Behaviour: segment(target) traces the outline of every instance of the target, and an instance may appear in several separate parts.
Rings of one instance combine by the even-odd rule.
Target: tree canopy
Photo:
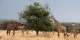
[[[52,27],[51,22],[49,17],[50,11],[44,7],[39,4],[40,3],[34,2],[34,4],[27,6],[23,12],[22,11],[21,16],[24,20],[25,19],[26,22],[28,26],[28,29],[32,29],[36,31],[38,34],[38,31],[49,31],[53,30]]]

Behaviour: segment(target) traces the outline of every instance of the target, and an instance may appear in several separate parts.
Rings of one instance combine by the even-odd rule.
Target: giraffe
[[[74,23],[72,23],[72,33],[74,34],[74,38],[76,38],[79,31],[78,30],[78,26]]]
[[[16,25],[14,24],[16,23],[10,22],[7,24],[7,30],[6,34],[10,36],[11,29],[13,32],[13,36],[15,33],[15,29],[17,29]]]
[[[58,37],[60,37],[60,32],[61,30],[63,34],[64,32],[64,37],[68,36],[66,29],[66,27],[62,25],[56,20],[54,16],[51,16],[51,19],[53,19],[56,25],[58,32]]]
[[[9,22],[7,26],[7,30],[6,34],[10,36],[11,29],[13,32],[13,37],[15,34],[15,30],[18,29],[18,26],[24,25],[15,21],[10,21],[12,22]]]
[[[20,29],[21,30],[23,35],[24,35],[24,33],[26,30],[28,35],[28,30],[25,25],[27,24],[18,23],[20,22],[15,22],[14,25],[15,26],[14,29],[14,31],[17,27],[18,31]],[[19,29],[18,30],[18,28],[19,28]]]
[[[12,24],[9,24],[8,22],[7,27],[7,33],[6,31],[7,37],[9,35],[10,37],[10,35]]]

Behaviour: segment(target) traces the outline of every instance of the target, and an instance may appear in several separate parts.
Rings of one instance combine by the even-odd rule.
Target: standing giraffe
[[[60,24],[54,17],[55,16],[51,16],[51,17],[54,21],[58,30],[58,37],[60,37],[60,32],[61,30],[63,34],[64,32],[64,37],[68,36],[66,29],[66,27]]]
[[[72,33],[74,34],[74,38],[76,38],[79,31],[78,30],[78,26],[77,25],[73,23],[72,26]]]
[[[10,36],[11,29],[12,25],[11,23],[9,24],[8,22],[7,27],[7,33],[6,31],[7,37],[9,35]]]
[[[6,31],[7,35],[10,35],[11,30],[13,30],[13,37],[15,34],[15,30],[18,29],[18,26],[24,25],[15,21],[12,21],[8,23],[7,28],[7,33]]]

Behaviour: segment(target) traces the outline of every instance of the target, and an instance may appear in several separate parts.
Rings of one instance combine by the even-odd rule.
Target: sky
[[[80,22],[80,0],[30,0],[32,1],[28,0],[0,0],[0,19],[14,19],[19,20],[18,12],[19,14],[22,10],[26,9],[24,8],[33,2],[31,1],[36,2],[37,1],[38,2],[42,5],[46,4],[47,3],[50,9],[50,11],[52,14],[53,15],[54,15],[57,20],[61,22]]]

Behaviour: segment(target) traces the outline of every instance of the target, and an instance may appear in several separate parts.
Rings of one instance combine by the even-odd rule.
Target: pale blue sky
[[[46,3],[48,3],[49,7],[51,10],[50,9],[51,12],[55,17],[58,21],[63,22],[80,22],[80,0],[33,0],[35,3],[35,1],[39,2],[43,5]],[[0,0],[0,19],[17,19],[18,21],[18,17],[19,18],[17,13],[20,13],[25,7],[26,6],[32,3],[33,2],[31,2],[28,0]]]

